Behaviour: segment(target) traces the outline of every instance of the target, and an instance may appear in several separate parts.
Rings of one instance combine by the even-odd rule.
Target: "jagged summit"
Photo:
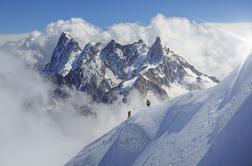
[[[69,32],[65,31],[63,33],[62,31],[61,37],[64,36],[68,38],[72,38],[72,36]]]
[[[139,44],[144,42],[143,41],[142,39],[141,39],[140,38],[138,42]]]
[[[162,46],[160,37],[157,37],[153,45],[152,45],[148,54],[148,57],[147,57],[149,64],[155,64],[160,62],[164,56],[163,50],[163,46]]]
[[[55,47],[50,63],[48,63],[45,67],[44,72],[48,74],[56,74],[65,75],[70,71],[73,60],[77,55],[78,54],[80,53],[81,49],[78,42],[75,41],[68,32],[63,32],[60,37],[56,47]]]
[[[78,90],[86,92],[92,96],[95,101],[102,102],[111,102],[117,99],[125,98],[131,90],[136,89],[145,96],[152,94],[163,99],[170,98],[192,90],[206,88],[214,85],[219,81],[200,72],[182,58],[170,50],[162,46],[160,37],[157,37],[154,43],[150,46],[146,45],[142,39],[137,42],[125,45],[122,45],[113,40],[106,44],[100,43],[88,43],[82,51],[77,42],[73,39],[69,33],[63,32],[59,39],[58,43],[54,50],[51,60],[45,67],[44,72],[49,75],[58,78],[57,85],[66,85],[72,87],[76,87]]]

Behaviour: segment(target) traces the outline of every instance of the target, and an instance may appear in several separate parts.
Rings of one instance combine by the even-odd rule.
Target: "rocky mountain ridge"
[[[161,40],[158,36],[151,46],[146,45],[143,40],[140,40],[131,44],[122,45],[113,40],[106,44],[102,43],[89,43],[82,50],[78,43],[72,37],[69,33],[63,32],[61,35],[52,55],[51,60],[45,67],[43,72],[56,80],[58,86],[66,85],[70,87],[74,87],[78,90],[85,92],[93,97],[93,101],[110,103],[117,99],[127,102],[127,95],[134,89],[138,90],[144,97],[148,97],[148,95],[153,95],[161,99],[165,99],[174,97],[186,92],[198,89],[202,89],[210,87],[219,82],[215,77],[210,77],[197,70],[184,59],[172,51],[168,48],[162,46]]]

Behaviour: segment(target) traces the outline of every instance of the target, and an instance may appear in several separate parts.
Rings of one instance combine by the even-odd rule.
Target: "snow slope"
[[[102,165],[132,165],[177,166],[200,165],[204,166],[221,165],[241,165],[246,166],[252,164],[252,123],[249,122],[252,118],[251,105],[252,97],[252,63],[252,53],[241,66],[240,68],[234,71],[220,83],[216,86],[205,90],[192,92],[176,98],[172,99],[166,103],[148,109],[144,109],[93,143],[84,148],[79,154],[68,162],[65,166]]]

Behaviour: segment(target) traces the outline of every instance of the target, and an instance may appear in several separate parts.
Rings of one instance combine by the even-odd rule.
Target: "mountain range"
[[[52,78],[58,87],[58,92],[64,91],[59,87],[67,86],[85,92],[91,96],[94,101],[107,103],[111,103],[116,100],[121,100],[126,103],[129,99],[127,97],[130,92],[137,89],[144,97],[148,98],[148,96],[153,95],[159,99],[163,100],[174,97],[187,92],[199,89],[203,89],[211,87],[215,85],[219,82],[215,77],[211,77],[201,72],[196,69],[184,59],[180,56],[176,54],[169,48],[163,46],[160,38],[158,36],[153,44],[149,46],[145,44],[143,40],[138,41],[127,45],[122,45],[113,40],[108,43],[88,43],[83,49],[77,41],[67,32],[63,32],[60,37],[51,57],[50,61],[44,68],[43,73]]]

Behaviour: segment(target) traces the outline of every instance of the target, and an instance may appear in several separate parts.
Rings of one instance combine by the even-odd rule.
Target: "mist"
[[[127,118],[127,113],[130,109],[133,114],[143,108],[144,104],[137,92],[133,92],[129,96],[129,104],[124,104],[118,101],[110,105],[93,103],[92,101],[85,93],[72,90],[69,98],[65,99],[52,99],[52,93],[53,87],[52,83],[44,78],[37,72],[28,66],[17,56],[4,52],[0,52],[0,148],[0,165],[5,166],[17,166],[24,165],[28,166],[32,165],[41,166],[60,166],[67,162],[72,157],[81,150],[83,146],[88,144],[107,132]],[[88,116],[82,114],[79,110],[84,104],[88,104],[91,112]]]

